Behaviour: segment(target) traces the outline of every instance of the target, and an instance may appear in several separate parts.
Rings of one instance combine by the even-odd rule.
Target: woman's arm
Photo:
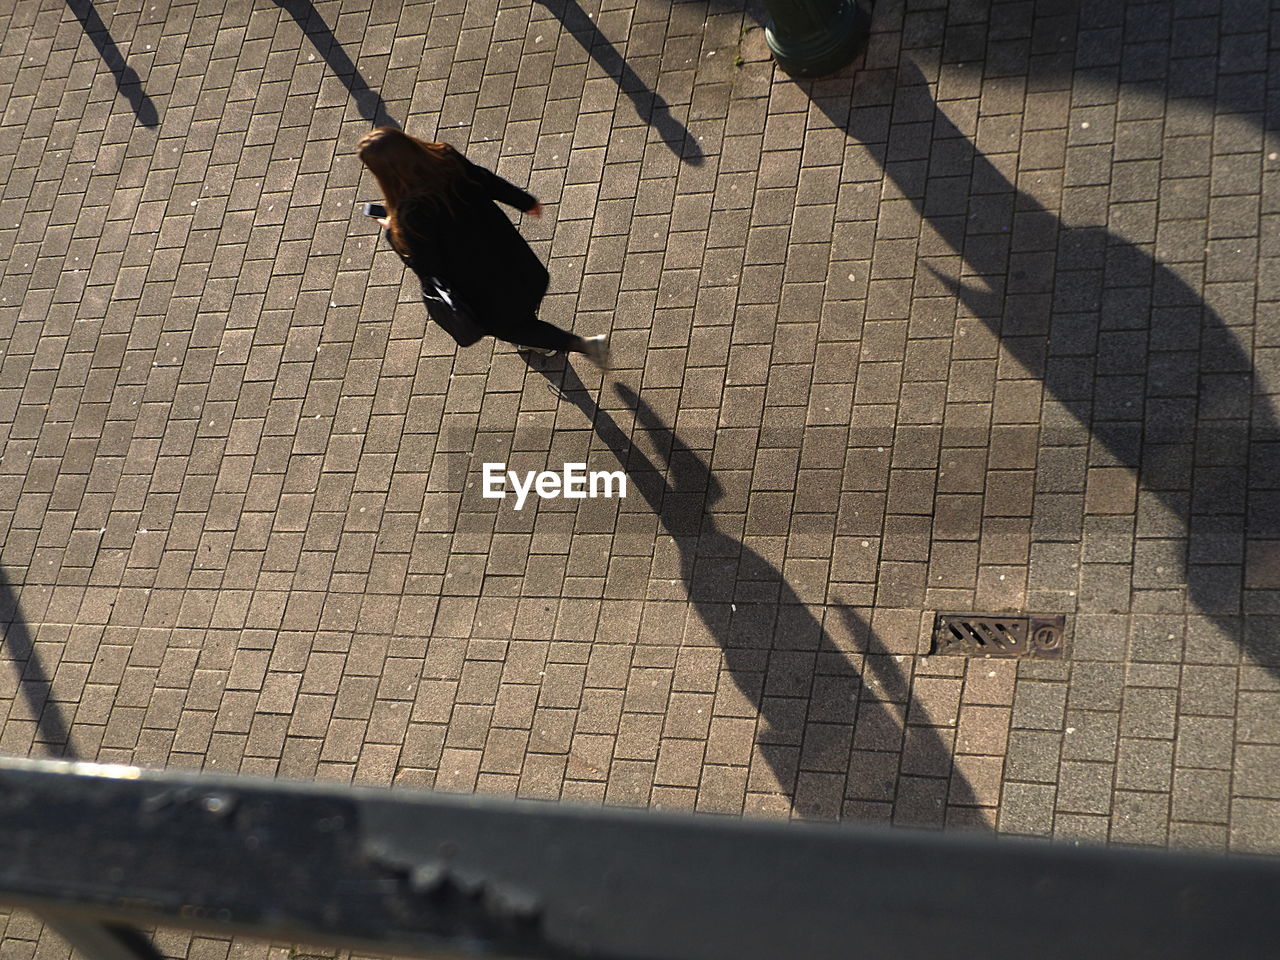
[[[482,166],[473,163],[460,153],[458,154],[472,179],[480,185],[491,199],[502,202],[519,210],[530,213],[535,216],[541,216],[542,206],[533,196]]]

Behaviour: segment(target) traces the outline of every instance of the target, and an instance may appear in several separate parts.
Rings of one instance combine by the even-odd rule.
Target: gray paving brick
[[[1027,781],[1050,784],[1055,783],[1058,777],[1059,757],[1062,750],[1061,736],[1049,731],[1016,730],[1010,731],[1006,759],[1006,778],[1010,780]]]
[[[1112,791],[1118,776],[1110,764],[1094,763],[1065,762],[1061,765],[1056,800],[1056,810],[1070,813],[1103,815],[1111,813]]]
[[[1180,766],[1214,769],[1230,769],[1233,762],[1234,721],[1229,718],[1208,718],[1186,717],[1181,719],[1176,749],[1176,763]]]
[[[1228,845],[1228,832],[1226,826],[1206,824],[1171,822],[1169,834],[1169,846],[1174,849],[1185,849],[1218,852],[1226,850]]]
[[[1241,745],[1238,750],[1236,772],[1233,789],[1236,794],[1245,796],[1277,799],[1276,794],[1280,787],[1280,782],[1277,778],[1277,748],[1264,745]]]
[[[708,812],[732,814],[741,812],[745,801],[745,790],[747,778],[747,769],[743,767],[708,765],[704,769],[702,782],[698,794],[697,810]]]
[[[1134,687],[1126,687],[1124,695],[1124,705],[1121,716],[1121,736],[1172,738],[1175,732],[1175,714],[1177,707],[1177,697],[1173,691]]]
[[[1100,761],[1112,761],[1116,756],[1120,715],[1112,712],[1084,711],[1069,711],[1063,741],[1062,752],[1063,758]]]
[[[1275,694],[1259,692],[1242,692],[1239,696],[1237,720],[1237,734],[1242,742],[1273,743],[1280,742],[1280,730],[1277,726],[1274,708],[1280,704],[1280,699]]]
[[[1173,783],[1173,804],[1172,815],[1175,820],[1205,823],[1227,823],[1231,798],[1230,778],[1225,771],[1179,769],[1175,771]]]
[[[1234,799],[1231,804],[1230,847],[1235,852],[1275,853],[1276,848],[1275,840],[1277,819],[1280,815],[1280,806],[1271,800],[1251,799]]]
[[[1013,708],[1012,722],[1015,727],[1020,728],[1058,730],[1062,729],[1068,687],[1064,684],[1039,682],[1031,680],[1019,680]]]
[[[1003,794],[998,825],[1001,832],[1038,836],[1048,836],[1053,828],[1054,816],[1055,786],[1043,784],[1007,783]]]
[[[1150,844],[1163,845],[1167,839],[1169,810],[1169,795],[1162,793],[1142,793],[1116,790],[1111,821],[1110,841],[1126,844],[1146,845]]]
[[[1116,773],[1116,784],[1118,788],[1136,790],[1169,791],[1173,760],[1173,745],[1170,741],[1153,740],[1121,739],[1119,746],[1119,757]]]

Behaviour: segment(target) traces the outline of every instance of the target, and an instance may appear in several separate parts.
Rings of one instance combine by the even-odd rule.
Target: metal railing
[[[1269,956],[1279,941],[1280,861],[1256,857],[1221,857],[1059,844],[845,825],[791,824],[231,777],[60,761],[0,760],[0,902],[34,911],[90,957],[112,960],[157,956],[138,927],[173,926],[403,955],[476,955],[676,960],[881,957],[906,958],[1222,958]]]

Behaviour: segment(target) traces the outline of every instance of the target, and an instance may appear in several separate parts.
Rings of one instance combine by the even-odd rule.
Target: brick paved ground
[[[708,811],[972,827],[1071,840],[1267,851],[1280,849],[1280,297],[1280,12],[1258,0],[880,2],[866,56],[833,80],[797,85],[769,63],[757,14],[734,2],[397,2],[20,0],[0,17],[0,615],[8,624],[0,673],[0,752]],[[447,139],[543,199],[546,217],[520,223],[553,274],[545,318],[614,340],[613,375],[482,345],[462,352],[426,321],[411,280],[356,210],[375,190],[351,152],[361,132],[387,116],[421,137]],[[1071,658],[1060,664],[925,658],[933,611],[1011,608],[1070,614]],[[628,499],[497,501],[480,496],[483,461],[523,471],[578,461],[631,476]],[[19,915],[3,923],[5,960],[67,951]],[[266,950],[179,934],[161,939],[167,953],[212,959]]]

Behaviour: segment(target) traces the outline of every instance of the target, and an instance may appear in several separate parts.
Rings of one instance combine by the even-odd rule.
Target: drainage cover
[[[966,613],[938,613],[935,622],[931,653],[935,655],[994,657],[1030,657],[1048,659],[1062,659],[1065,648],[1065,615],[1035,616],[1031,615]]]

